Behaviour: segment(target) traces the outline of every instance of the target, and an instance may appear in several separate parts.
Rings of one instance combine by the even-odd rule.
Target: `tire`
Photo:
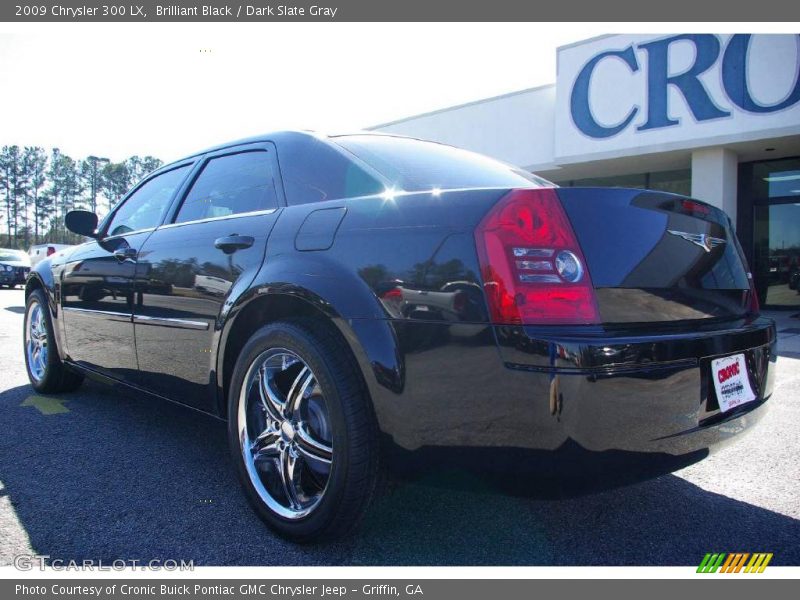
[[[26,303],[23,334],[25,363],[29,379],[34,389],[42,393],[57,393],[75,391],[83,381],[83,376],[70,370],[60,359],[56,346],[53,326],[47,300],[43,290],[37,288],[29,296]],[[28,325],[33,325],[32,330]]]
[[[246,495],[260,517],[269,527],[283,537],[299,543],[340,538],[351,532],[361,521],[375,493],[379,469],[378,433],[371,402],[358,367],[348,348],[331,324],[311,319],[296,319],[269,324],[255,332],[240,353],[232,376],[228,406],[228,429],[230,450]],[[251,450],[253,442],[259,449]]]

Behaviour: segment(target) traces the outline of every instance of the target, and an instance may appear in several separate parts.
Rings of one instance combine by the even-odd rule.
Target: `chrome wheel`
[[[239,399],[237,422],[240,447],[248,475],[260,498],[272,511],[285,518],[295,520],[307,516],[319,505],[326,491],[333,460],[333,449],[330,421],[325,399],[318,381],[309,366],[296,354],[287,349],[269,349],[257,357],[248,369]]]
[[[48,335],[44,310],[39,302],[33,302],[28,306],[27,323],[25,331],[25,344],[29,371],[34,380],[38,383],[44,379],[48,363]]]

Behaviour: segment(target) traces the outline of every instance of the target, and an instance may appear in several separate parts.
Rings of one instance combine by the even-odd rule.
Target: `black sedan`
[[[719,209],[694,199],[650,190],[559,188],[529,173],[479,155],[436,143],[378,134],[332,136],[285,131],[216,147],[160,168],[136,186],[99,225],[96,215],[78,210],[67,215],[66,226],[90,241],[40,262],[26,282],[25,357],[32,386],[41,393],[65,392],[93,376],[227,419],[232,456],[247,495],[262,518],[281,534],[299,541],[344,535],[356,525],[373,498],[382,468],[436,456],[504,469],[519,480],[533,461],[554,459],[566,449],[578,468],[594,456],[695,460],[757,422],[771,394],[776,336],[773,322],[760,316],[752,281],[728,217]]]
[[[11,288],[25,283],[31,268],[30,260],[28,256],[25,252],[18,250],[0,248],[0,287],[4,286]]]

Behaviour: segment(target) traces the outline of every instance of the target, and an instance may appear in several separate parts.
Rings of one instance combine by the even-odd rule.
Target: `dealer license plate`
[[[732,356],[711,360],[711,372],[720,409],[724,413],[748,402],[755,400],[756,396],[751,387],[744,354],[737,354]]]

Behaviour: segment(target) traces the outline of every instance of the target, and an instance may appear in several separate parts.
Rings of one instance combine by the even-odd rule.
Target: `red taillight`
[[[56,250],[54,247],[50,246],[48,246],[47,251],[47,256],[50,256],[56,252]]]
[[[402,301],[403,297],[402,290],[398,287],[390,289],[382,294],[381,298],[385,300]]]
[[[705,216],[709,215],[711,210],[708,206],[699,203],[692,200],[684,199],[682,202],[682,206],[685,211]]]
[[[501,200],[478,225],[475,235],[483,282],[492,322],[502,324],[594,324],[600,322],[593,288],[585,261],[571,226],[554,190],[546,188],[514,190]]]
[[[380,295],[381,301],[388,312],[395,317],[399,317],[402,316],[403,310],[403,290],[398,286],[396,286],[387,290]]]

